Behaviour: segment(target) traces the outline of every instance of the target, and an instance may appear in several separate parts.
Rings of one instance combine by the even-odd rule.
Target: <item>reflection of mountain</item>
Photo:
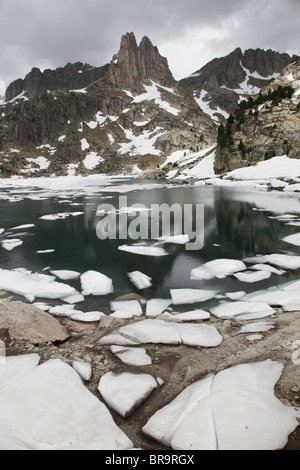
[[[253,211],[252,206],[244,202],[230,201],[227,199],[217,199],[216,205],[217,229],[221,245],[228,248],[239,257],[243,257],[252,254],[264,254],[279,251],[283,244],[279,241],[287,232],[287,227],[279,225],[278,221],[269,219],[265,212],[257,211]]]

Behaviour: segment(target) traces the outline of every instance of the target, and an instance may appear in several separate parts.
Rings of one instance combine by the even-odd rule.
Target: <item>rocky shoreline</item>
[[[300,365],[297,354],[299,348],[300,312],[284,312],[279,308],[270,319],[275,320],[275,327],[264,333],[260,340],[250,341],[245,335],[236,333],[246,322],[231,319],[221,320],[217,318],[211,318],[209,323],[215,326],[223,339],[222,344],[215,348],[202,348],[183,345],[149,344],[145,346],[148,354],[152,360],[152,364],[145,366],[127,366],[107,346],[99,344],[100,339],[123,325],[141,321],[143,317],[134,317],[129,320],[119,319],[108,315],[101,318],[100,321],[88,323],[71,320],[70,318],[56,317],[40,312],[46,321],[53,321],[50,331],[44,330],[44,325],[30,324],[29,316],[16,329],[16,323],[13,319],[5,325],[3,312],[10,307],[15,318],[25,311],[29,314],[37,313],[36,307],[21,301],[2,291],[0,303],[0,339],[5,343],[7,356],[12,356],[35,353],[39,355],[41,364],[51,359],[59,359],[71,366],[76,362],[90,364],[92,373],[90,380],[81,379],[84,384],[99,400],[103,401],[98,389],[99,379],[109,371],[147,373],[162,380],[162,385],[126,419],[110,408],[113,419],[133,443],[135,447],[147,450],[168,449],[144,435],[141,430],[155,412],[170,402],[187,386],[211,373],[215,374],[234,365],[263,361],[270,359],[284,364],[283,373],[275,389],[276,396],[287,406],[300,407]],[[286,449],[300,449],[300,430],[299,426],[290,436]],[[65,333],[67,338],[55,340],[53,333],[54,322],[57,328],[57,334]],[[130,298],[138,299],[143,309],[145,309],[145,300],[133,293]],[[39,343],[34,337],[39,329],[43,331],[44,337]],[[166,317],[166,321],[175,321]],[[32,326],[35,331],[32,337]]]

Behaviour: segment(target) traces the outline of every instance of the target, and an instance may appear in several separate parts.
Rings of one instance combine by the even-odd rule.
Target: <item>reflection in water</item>
[[[127,272],[140,271],[152,277],[152,287],[142,292],[145,297],[163,296],[168,298],[170,288],[188,287],[201,288],[218,288],[222,292],[254,289],[232,277],[223,280],[199,281],[190,281],[190,270],[215,258],[227,258],[240,259],[257,254],[268,254],[282,252],[299,254],[299,248],[290,246],[280,240],[284,237],[298,231],[297,227],[288,226],[284,222],[269,216],[279,213],[291,213],[300,216],[300,206],[297,196],[290,197],[277,193],[248,192],[244,190],[219,189],[211,186],[179,187],[168,187],[149,184],[149,189],[137,190],[126,193],[128,205],[142,204],[149,208],[154,204],[193,204],[203,204],[205,209],[204,247],[197,251],[187,251],[184,246],[172,244],[161,245],[168,251],[169,256],[157,257],[142,256],[117,250],[119,245],[137,243],[155,244],[155,240],[98,240],[96,233],[96,226],[99,219],[96,215],[97,206],[108,202],[118,208],[119,194],[117,186],[111,186],[87,195],[68,192],[68,196],[56,194],[43,200],[24,199],[13,203],[0,199],[1,227],[7,231],[1,236],[7,237],[9,228],[24,224],[32,223],[36,226],[22,235],[23,244],[9,253],[0,247],[0,267],[10,269],[22,267],[39,273],[49,266],[54,270],[65,269],[78,271],[82,273],[88,270],[96,270],[112,278],[116,295],[136,291],[127,276]],[[76,211],[83,211],[84,215],[49,221],[40,219],[41,215]],[[291,278],[296,274],[292,273],[279,279],[272,276],[270,280],[261,282],[257,288],[264,288]],[[37,250],[56,249],[53,253],[38,255]],[[18,233],[11,233],[14,237],[18,238]],[[151,210],[147,215],[151,218]]]

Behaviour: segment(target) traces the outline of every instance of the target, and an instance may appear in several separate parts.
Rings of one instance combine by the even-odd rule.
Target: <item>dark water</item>
[[[253,284],[241,282],[232,276],[220,280],[198,281],[190,281],[190,271],[208,261],[218,258],[240,259],[257,254],[286,253],[300,255],[300,249],[281,241],[282,237],[299,231],[299,227],[287,225],[288,221],[280,220],[278,216],[289,213],[300,219],[300,205],[298,196],[275,192],[267,192],[238,188],[224,188],[209,186],[190,186],[171,187],[159,182],[122,179],[110,182],[110,186],[104,186],[103,182],[93,181],[93,184],[78,188],[50,188],[1,188],[0,193],[0,228],[7,230],[0,238],[5,238],[11,233],[12,238],[21,238],[24,243],[10,252],[0,247],[0,267],[4,269],[25,268],[41,273],[43,269],[50,266],[54,270],[68,269],[82,273],[89,270],[99,271],[112,279],[115,291],[114,296],[131,292],[138,292],[147,298],[160,297],[169,298],[171,288],[218,288],[221,294],[227,292],[244,291],[248,292],[261,289],[297,278],[297,272],[288,272],[282,276],[272,274],[271,279]],[[100,219],[97,215],[97,207],[104,202],[119,207],[119,196],[127,196],[128,205],[142,204],[150,208],[152,204],[181,204],[204,205],[204,247],[196,251],[186,251],[185,246],[172,244],[163,246],[170,255],[161,257],[143,256],[118,250],[118,245],[140,243],[144,240],[99,240],[96,233],[96,226]],[[152,287],[139,292],[129,281],[127,273],[138,270],[152,277]],[[42,215],[80,211],[85,213],[76,217],[70,216],[62,220],[41,220]],[[31,229],[9,231],[10,228],[23,224],[36,224]],[[37,250],[55,249],[54,253],[38,254]],[[13,196],[21,199],[13,203],[4,198]],[[80,290],[79,281],[69,283]],[[155,243],[149,240],[143,241],[148,245]],[[104,300],[93,297],[93,302]],[[46,199],[39,199],[42,195]]]

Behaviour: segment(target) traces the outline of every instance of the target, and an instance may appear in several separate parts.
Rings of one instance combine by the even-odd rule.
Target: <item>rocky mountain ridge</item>
[[[271,77],[278,76],[286,63],[290,64],[292,60],[290,56],[272,51],[250,50],[243,52],[238,48],[226,57],[212,61],[190,77],[177,82],[172,75],[167,61],[152,44],[149,38],[144,37],[138,46],[134,33],[127,33],[121,39],[119,52],[104,67],[94,67],[79,62],[54,70],[41,71],[35,68],[23,79],[16,80],[6,90],[6,102],[0,105],[0,175],[5,177],[18,174],[24,176],[106,173],[110,174],[132,172],[153,176],[162,176],[176,165],[176,158],[184,158],[184,166],[188,171],[190,163],[195,164],[207,154],[205,150],[217,144],[217,129],[222,127],[241,103],[261,90],[262,86],[269,82]],[[245,150],[240,142],[234,147],[242,147],[242,155],[231,146],[218,146],[215,167],[218,172],[250,164],[266,156],[261,153],[245,157]],[[288,142],[280,149],[296,153],[294,140],[290,150],[289,137],[281,142]]]
[[[243,52],[239,47],[225,57],[217,58],[213,60],[189,76],[179,82],[183,89],[191,96],[193,96],[203,111],[209,114],[214,121],[218,123],[226,121],[231,113],[235,110],[241,100],[247,99],[251,96],[258,94],[261,88],[273,78],[279,75],[286,66],[293,60],[288,54],[280,53],[271,50],[253,49],[248,49]]]
[[[2,106],[0,124],[0,145],[2,169],[2,175],[21,174],[28,176],[42,174],[66,174],[70,172],[84,174],[96,172],[112,173],[137,170],[154,169],[164,161],[167,154],[182,148],[193,150],[207,146],[216,138],[216,128],[210,119],[200,109],[194,100],[187,96],[174,79],[168,67],[167,60],[161,56],[148,38],[144,38],[138,47],[133,32],[122,36],[120,50],[107,67],[80,74],[81,64],[73,65],[73,71],[80,77],[77,86],[87,85],[83,88],[75,89],[66,89],[63,80],[53,80],[52,85],[53,91],[49,91],[49,84],[45,80],[45,74],[32,71],[18,89],[19,82],[8,89],[9,96],[17,95]],[[35,84],[29,91],[23,89],[26,83]],[[95,73],[103,75],[91,83],[87,83],[95,78]],[[57,78],[64,74],[61,70],[55,74]]]
[[[218,173],[252,165],[260,161],[264,161],[276,156],[286,155],[292,158],[300,158],[300,59],[298,58],[284,69],[283,73],[266,85],[257,96],[241,103],[227,121],[226,126],[220,125],[218,135],[218,147],[216,155],[215,168]]]

